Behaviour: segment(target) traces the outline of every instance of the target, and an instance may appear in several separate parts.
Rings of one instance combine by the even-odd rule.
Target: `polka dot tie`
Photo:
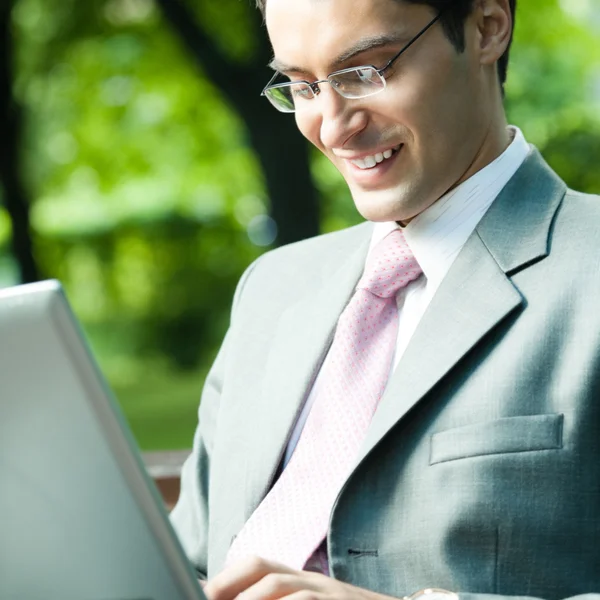
[[[386,386],[392,363],[397,334],[398,318],[395,296],[399,290],[418,277],[422,273],[400,230],[390,232],[373,250],[364,273],[352,298],[340,317],[329,353],[321,375],[321,385],[294,452],[281,476],[234,540],[227,557],[227,566],[248,555],[257,555],[301,570],[326,537],[331,510],[337,495],[351,471],[373,415]]]

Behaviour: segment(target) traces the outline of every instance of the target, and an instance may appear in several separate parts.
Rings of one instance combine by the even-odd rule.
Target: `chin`
[[[379,222],[402,221],[409,220],[413,216],[406,202],[404,194],[396,189],[390,190],[368,191],[351,189],[355,205],[359,213],[366,219],[373,222]]]

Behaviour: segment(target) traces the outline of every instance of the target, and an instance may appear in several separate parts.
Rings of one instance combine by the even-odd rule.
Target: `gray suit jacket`
[[[357,462],[332,511],[328,539],[330,568],[334,578],[398,597],[432,585],[470,595],[532,596],[556,599],[600,590],[600,198],[569,191],[534,150],[493,204],[457,258],[429,306],[380,403]],[[361,274],[373,226],[367,224],[284,247],[264,255],[248,269],[237,288],[229,331],[204,388],[193,455],[184,467],[181,498],[171,518],[189,556],[202,576],[212,576],[221,569],[230,543],[271,486],[293,426],[330,343],[336,322]]]

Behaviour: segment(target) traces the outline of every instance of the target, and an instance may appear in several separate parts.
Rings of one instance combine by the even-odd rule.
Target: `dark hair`
[[[443,12],[440,21],[447,37],[459,53],[465,50],[464,26],[465,22],[472,11],[475,0],[402,0],[414,4],[422,4],[429,5],[438,12]],[[506,79],[508,67],[510,46],[512,42],[512,31],[508,47],[505,52],[500,58],[497,65],[499,79],[503,90]],[[513,31],[516,13],[516,0],[509,0],[513,23]],[[264,15],[266,0],[256,0],[256,4]]]
[[[447,37],[459,53],[465,50],[464,25],[466,20],[472,11],[475,0],[403,0],[413,4],[425,4],[431,6],[437,12],[443,12],[440,21]],[[511,37],[505,53],[499,58],[497,66],[499,79],[503,89],[506,81],[507,75],[510,48],[512,41],[512,31]],[[514,26],[516,14],[516,0],[509,0],[514,32]],[[262,0],[263,7],[266,0]]]

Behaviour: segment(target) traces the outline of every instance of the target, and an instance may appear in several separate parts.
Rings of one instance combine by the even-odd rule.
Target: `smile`
[[[395,147],[373,155],[369,155],[361,158],[349,159],[347,160],[357,167],[362,170],[372,169],[378,164],[391,157],[397,152],[401,145]]]

